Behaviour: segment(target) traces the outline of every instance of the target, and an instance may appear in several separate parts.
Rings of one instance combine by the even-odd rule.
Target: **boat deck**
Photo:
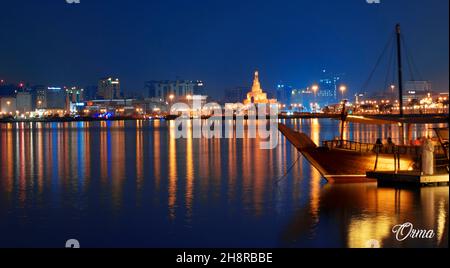
[[[405,171],[396,173],[392,171],[389,172],[385,171],[378,172],[367,172],[367,177],[370,178],[376,179],[380,185],[385,185],[392,186],[390,185],[421,186],[449,185],[449,174],[422,175],[418,172],[411,172]]]

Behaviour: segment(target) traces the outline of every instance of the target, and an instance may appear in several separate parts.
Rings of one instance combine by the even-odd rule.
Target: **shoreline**
[[[28,119],[13,119],[9,118],[5,119],[0,119],[0,124],[23,123],[59,123],[82,122],[124,121],[155,121],[160,120],[171,121],[177,119],[179,116],[164,116],[166,117],[148,119],[128,117],[114,117],[106,119],[102,118],[83,117],[75,118],[66,117],[60,118],[50,118]],[[368,118],[390,120],[406,120],[410,123],[449,123],[449,114],[412,114],[410,115],[404,115],[403,119],[396,115],[357,115],[359,116],[363,116]],[[340,119],[342,115],[334,114],[302,114],[298,115],[290,115],[292,116],[278,115],[278,120],[304,119]],[[202,117],[202,120],[209,119],[212,117]],[[248,120],[247,115],[243,119]],[[232,120],[236,120],[235,116]],[[226,119],[223,116],[222,120]],[[270,120],[270,117],[266,118]],[[194,118],[190,118],[192,121]]]
[[[107,119],[103,118],[96,118],[86,117],[72,118],[68,117],[58,118],[50,118],[28,119],[0,119],[0,124],[17,123],[55,123],[78,122],[91,122],[114,121],[152,121],[159,120],[172,121],[180,117],[178,116],[163,116],[165,117],[147,119],[143,118],[123,117],[112,117]],[[278,116],[278,119],[284,120],[291,119],[338,119],[342,117],[339,115],[311,114],[303,114],[305,115],[281,116],[283,115]],[[210,119],[212,117],[201,117],[202,120]],[[244,119],[247,120],[249,116],[245,116]],[[198,118],[191,117],[190,120],[196,119]],[[236,116],[234,116],[232,120],[236,120]],[[221,118],[225,121],[225,116]],[[266,119],[270,119],[269,115]]]

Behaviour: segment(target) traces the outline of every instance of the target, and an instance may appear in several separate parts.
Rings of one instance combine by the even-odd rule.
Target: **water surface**
[[[273,150],[260,150],[259,139],[174,139],[174,124],[166,121],[117,121],[112,122],[60,123],[20,123],[0,125],[0,247],[63,247],[68,239],[77,238],[83,247],[357,247],[365,247],[367,240],[376,239],[385,247],[448,247],[448,187],[405,189],[378,188],[376,184],[329,185],[320,175],[283,137],[279,137],[279,146]],[[289,125],[308,134],[316,142],[339,136],[339,121],[310,119],[286,121]],[[352,124],[346,127],[345,138],[372,143],[378,138],[398,140],[398,128]],[[392,226],[410,221],[417,228],[435,230],[436,236],[432,239],[409,239],[403,242],[397,241],[391,231]],[[429,126],[415,126],[410,130],[413,137],[423,136]],[[299,161],[286,176],[281,178],[299,157]]]

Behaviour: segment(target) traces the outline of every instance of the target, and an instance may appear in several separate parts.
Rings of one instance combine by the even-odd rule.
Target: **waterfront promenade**
[[[112,117],[107,119],[105,118],[83,117],[63,117],[41,118],[33,118],[29,119],[17,118],[0,118],[0,123],[32,122],[41,122],[45,123],[56,122],[84,122],[107,121],[117,121],[150,120],[173,120],[179,117],[177,116],[170,116],[150,117],[145,118],[129,117]],[[411,114],[401,117],[398,115],[354,115],[364,120],[364,118],[379,121],[394,122],[416,124],[430,124],[449,123],[449,114]],[[341,119],[341,114],[302,113],[300,114],[288,115],[280,114],[277,118],[281,120],[294,119]],[[206,116],[201,119],[208,119],[211,118]]]

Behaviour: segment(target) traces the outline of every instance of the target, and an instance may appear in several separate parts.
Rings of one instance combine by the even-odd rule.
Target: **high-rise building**
[[[84,101],[85,100],[84,95],[84,89],[79,87],[69,87],[71,88],[67,88],[66,91],[67,97],[69,102],[76,103],[80,103]]]
[[[322,77],[320,80],[318,94],[317,92],[318,101],[322,106],[326,106],[332,104],[334,104],[338,102],[338,89],[342,81],[342,76],[330,73],[329,74],[326,70],[322,70]]]
[[[121,91],[120,82],[118,78],[114,78],[108,77],[109,78],[104,78],[99,81],[98,86],[98,96],[103,99],[106,100],[120,99],[121,97]]]
[[[65,89],[66,91],[66,111],[75,112],[76,112],[78,107],[84,107],[84,89],[79,87],[70,87]]]
[[[47,87],[46,94],[46,109],[66,109],[66,93],[64,88],[52,86],[53,87]]]
[[[193,81],[194,85],[194,95],[198,95],[199,96],[203,95],[207,95],[205,84],[203,81],[199,80],[195,81]]]
[[[33,98],[33,103],[35,108],[38,109],[46,109],[47,107],[47,87],[42,85],[38,85],[33,87],[33,93],[34,91]]]
[[[31,93],[27,92],[18,92],[16,95],[16,109],[21,113],[31,112],[33,109],[32,97]]]
[[[170,99],[182,99],[187,96],[200,95],[204,90],[204,83],[201,81],[181,80],[171,81],[166,80],[162,81],[150,81],[146,82],[145,87],[148,91],[151,98],[155,98],[162,99],[167,101]]]
[[[293,87],[287,83],[281,82],[279,83],[278,83],[276,92],[277,98],[279,103],[284,104],[288,106],[290,106],[292,102],[291,102]]]

